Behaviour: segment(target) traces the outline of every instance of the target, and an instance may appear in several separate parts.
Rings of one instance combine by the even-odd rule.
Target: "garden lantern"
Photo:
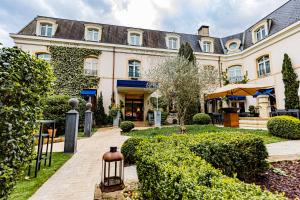
[[[111,192],[119,190],[122,190],[124,187],[124,159],[123,154],[117,151],[117,147],[110,147],[110,151],[105,153],[103,156],[102,161],[102,174],[100,187],[103,193],[104,192]]]

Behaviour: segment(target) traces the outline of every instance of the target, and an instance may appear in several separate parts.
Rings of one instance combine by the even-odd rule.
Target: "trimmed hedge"
[[[244,135],[230,134],[231,133],[222,134],[216,133],[218,134],[212,134],[197,136],[197,141],[200,142],[192,147],[191,146],[191,150],[211,164],[216,168],[220,169],[224,174],[230,176],[234,176],[234,174],[237,174],[237,178],[246,182],[255,180],[258,174],[265,172],[268,168],[268,164],[266,160],[268,156],[267,150],[262,140],[262,139],[251,136],[253,135],[242,134]]]
[[[134,123],[130,121],[123,121],[122,123],[121,121],[120,127],[122,130],[122,131],[126,133],[131,131],[134,127]]]
[[[247,184],[235,178],[231,178],[224,175],[217,169],[216,169],[203,159],[190,151],[189,145],[193,145],[194,141],[188,141],[186,136],[173,136],[169,137],[160,137],[150,142],[143,142],[143,144],[138,146],[138,149],[136,153],[137,161],[137,170],[139,181],[141,184],[141,193],[144,199],[178,200],[185,199],[203,199],[207,200],[224,199],[244,200],[253,199],[266,199],[270,200],[287,199],[281,195],[275,194],[265,191],[264,191],[258,186]]]
[[[194,124],[205,125],[210,123],[211,119],[209,115],[204,113],[197,113],[199,114],[195,114],[193,117],[193,122]]]
[[[284,138],[291,139],[300,139],[300,120],[297,118],[290,116],[278,116],[270,118],[267,124],[267,127],[269,131],[272,135]]]
[[[54,77],[52,69],[48,63],[28,54],[15,46],[14,48],[4,48],[0,49],[0,122],[0,199],[6,199],[13,188],[17,179],[21,176],[23,171],[26,167],[32,157],[34,150],[33,142],[34,138],[33,134],[37,131],[38,125],[36,120],[41,119],[42,107],[41,102],[42,98],[46,98],[52,91],[51,88]]]
[[[126,140],[123,144],[121,148],[121,153],[123,154],[124,158],[124,163],[130,165],[135,164],[136,160],[136,155],[135,155],[137,147],[143,140],[142,138],[137,138],[133,137]]]
[[[68,112],[71,108],[68,102],[71,97],[72,96],[64,95],[53,95],[44,100],[44,106],[43,115],[44,119],[55,120],[56,120],[57,135],[64,135],[65,131],[65,120],[66,112]],[[79,126],[83,128],[84,116],[86,108],[86,101],[80,97],[76,97],[79,101],[78,109],[77,107],[76,109],[79,113],[79,118],[80,118],[79,122]]]

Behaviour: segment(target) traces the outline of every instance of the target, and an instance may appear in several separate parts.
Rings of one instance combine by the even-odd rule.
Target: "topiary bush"
[[[126,132],[130,132],[134,127],[134,123],[130,121],[123,121],[122,123],[121,121],[120,127],[122,130],[122,131],[126,133]]]
[[[53,95],[44,100],[44,104],[43,117],[44,119],[55,120],[56,120],[56,123],[57,135],[63,135],[65,132],[65,120],[66,112],[68,112],[71,108],[68,102],[71,97],[72,96],[64,95]],[[79,124],[80,127],[83,127],[84,117],[85,112],[86,108],[86,101],[80,97],[76,97],[79,101],[78,109],[77,107],[76,109],[79,113],[80,117]]]
[[[38,128],[37,120],[41,119],[42,107],[41,100],[49,95],[52,91],[51,86],[54,79],[53,71],[48,63],[30,55],[15,46],[14,48],[6,48],[0,49],[0,89],[1,93],[0,98],[0,199],[6,199],[13,188],[17,179],[21,176],[23,171],[26,167],[32,157],[34,150],[33,142],[34,138],[34,134]]]
[[[193,122],[194,124],[205,125],[210,123],[211,119],[209,115],[204,113],[199,113],[193,116]]]
[[[136,154],[137,162],[136,160],[139,182],[141,185],[141,193],[144,199],[170,199],[174,200],[187,199],[204,199],[208,200],[221,199],[227,199],[246,200],[251,199],[274,200],[287,199],[282,196],[283,195],[273,194],[267,191],[263,191],[260,187],[253,184],[247,184],[235,178],[231,178],[223,175],[220,170],[216,169],[210,164],[190,150],[190,146],[198,141],[188,139],[192,136],[179,136],[175,135],[170,137],[160,137],[140,143],[137,148]]]
[[[260,173],[264,172],[268,169],[268,165],[266,161],[268,155],[267,150],[261,138],[253,137],[253,135],[249,135],[245,134],[242,135],[232,134],[228,133],[222,134],[219,133],[215,134],[209,134],[197,136],[196,138],[199,142],[191,147],[191,150],[211,164],[216,168],[220,169],[225,175],[232,176],[236,174],[239,179],[247,182],[254,181]]]
[[[267,127],[269,131],[272,135],[284,138],[291,139],[300,139],[300,120],[297,118],[290,116],[278,116],[270,118],[267,124]]]
[[[123,154],[124,158],[124,163],[128,165],[135,164],[136,160],[136,155],[135,155],[137,147],[143,140],[142,138],[128,138],[123,144],[121,148],[121,153]]]

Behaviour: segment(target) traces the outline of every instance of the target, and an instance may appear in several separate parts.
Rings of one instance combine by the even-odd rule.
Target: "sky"
[[[252,25],[265,16],[286,2],[288,0],[0,0],[0,42],[5,46],[14,46],[13,40],[9,37],[9,33],[17,33],[37,15],[102,23],[129,26],[131,27],[155,29],[185,33],[196,34],[198,28],[202,25],[209,25],[211,36],[222,37],[241,32]]]

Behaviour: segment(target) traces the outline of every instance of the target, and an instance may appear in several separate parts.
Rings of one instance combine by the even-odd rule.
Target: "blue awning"
[[[234,101],[235,99],[235,101],[240,100],[246,100],[246,97],[244,96],[227,96],[228,100]],[[223,99],[219,97],[220,98],[216,98],[208,99],[208,101],[221,100]]]
[[[125,87],[140,88],[147,88],[148,86],[149,81],[148,83],[148,81],[134,80],[117,80],[117,87]]]
[[[93,89],[83,89],[85,90],[81,90],[80,93],[82,96],[93,96],[97,94],[97,90]]]
[[[260,95],[269,95],[275,90],[272,88],[270,89],[263,89],[256,92],[253,96],[255,98]]]

